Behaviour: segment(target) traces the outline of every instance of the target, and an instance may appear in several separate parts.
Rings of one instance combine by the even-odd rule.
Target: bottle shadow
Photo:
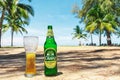
[[[62,72],[58,72],[56,76],[62,75],[64,73]]]
[[[55,75],[45,76],[48,77],[55,77],[59,76],[63,74],[63,72],[59,72]]]

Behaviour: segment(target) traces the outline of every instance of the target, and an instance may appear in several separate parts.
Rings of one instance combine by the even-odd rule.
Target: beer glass
[[[23,41],[26,54],[26,65],[25,76],[27,77],[31,77],[35,75],[36,73],[36,68],[35,64],[36,54],[35,55],[38,45],[38,37],[34,36],[24,36]]]

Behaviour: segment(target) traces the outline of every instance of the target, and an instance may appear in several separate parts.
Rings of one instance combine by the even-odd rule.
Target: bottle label
[[[50,48],[50,49],[45,50],[45,61],[44,62],[46,67],[49,68],[54,68],[55,67],[57,62],[56,59],[56,51],[55,50]]]
[[[53,32],[52,29],[48,29],[47,36],[53,36]]]

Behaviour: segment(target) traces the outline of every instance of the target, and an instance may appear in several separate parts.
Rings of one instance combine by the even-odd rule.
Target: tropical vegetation
[[[104,34],[107,38],[106,37],[107,43],[107,45],[112,45],[111,38],[112,34],[116,34],[119,33],[120,25],[120,0],[81,0],[83,1],[83,5],[81,9],[79,9],[78,5],[75,5],[73,9],[73,13],[75,13],[78,19],[79,17],[81,21],[79,22],[83,22],[85,25],[85,30],[91,34],[99,34],[99,45],[101,45],[101,35]]]
[[[86,39],[87,35],[88,34],[84,33],[84,30],[77,25],[73,30],[74,30],[74,33],[72,33],[73,37],[74,40],[74,38],[81,39]],[[81,44],[81,40],[79,44],[80,46]]]
[[[1,46],[1,39],[2,33],[8,31],[6,30],[11,29],[11,46],[13,46],[13,38],[14,32],[18,33],[19,31],[22,35],[22,31],[23,32],[27,33],[27,31],[24,27],[29,24],[29,19],[31,14],[33,17],[34,13],[33,9],[29,4],[21,3],[20,0],[0,0],[0,10],[1,14],[0,15],[1,15],[0,20],[0,48]],[[29,0],[27,1],[31,2],[31,0]],[[5,23],[3,22],[4,20],[5,22]]]

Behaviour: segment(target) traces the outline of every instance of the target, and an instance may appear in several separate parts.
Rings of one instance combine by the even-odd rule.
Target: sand
[[[43,48],[41,47],[38,48],[37,53],[36,61],[37,73],[38,74],[31,78],[28,78],[24,76],[25,66],[25,53],[23,48],[1,48],[0,51],[0,80],[120,80],[120,47],[100,47],[86,46],[76,47],[72,46],[74,47],[58,47],[58,53],[57,51],[58,61],[58,75],[56,76],[48,77],[44,76],[44,72],[43,61],[44,57],[43,56]]]

